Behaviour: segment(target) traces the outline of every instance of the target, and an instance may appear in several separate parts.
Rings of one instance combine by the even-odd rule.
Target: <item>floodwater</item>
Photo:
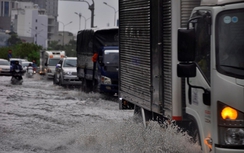
[[[0,77],[0,153],[187,153],[194,153],[201,152],[199,146],[190,142],[190,137],[184,133],[178,133],[177,127],[170,127],[166,129],[162,128],[157,122],[149,122],[148,127],[144,127],[137,117],[133,115],[133,111],[129,110],[120,110],[116,100],[105,98],[97,93],[84,93],[76,88],[71,89],[53,85],[52,81],[44,79],[36,73],[34,78],[24,78],[23,85],[10,85],[10,77]]]

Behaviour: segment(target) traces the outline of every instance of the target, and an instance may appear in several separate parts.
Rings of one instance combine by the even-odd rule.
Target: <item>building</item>
[[[46,13],[48,17],[48,21],[47,24],[42,24],[42,26],[47,27],[48,31],[48,41],[51,41],[51,38],[58,34],[59,24],[57,20],[58,14],[58,0],[17,0],[19,1],[13,0],[0,0],[0,30],[8,30],[13,31],[13,29],[16,29],[16,24],[12,23],[11,22],[11,12],[13,8],[19,8],[15,6],[18,2],[31,2],[35,4],[38,4],[39,9],[46,10]],[[21,13],[20,10],[19,13]]]
[[[58,16],[58,0],[23,0],[21,1],[29,2],[33,2],[34,4],[38,4],[38,5],[40,9],[45,9],[47,11],[48,19],[48,24],[42,26],[47,26],[48,28],[48,40],[50,41],[53,36],[58,34],[59,24],[57,20]]]
[[[0,30],[11,30],[11,10],[13,6],[12,1],[13,0],[0,0]]]
[[[13,6],[11,14],[11,19],[13,24],[12,31],[16,32],[19,37],[25,42],[32,42],[41,46],[44,48],[47,48],[47,43],[48,37],[47,35],[48,31],[47,26],[43,26],[43,25],[48,24],[48,17],[46,13],[46,10],[42,9],[41,8],[40,10],[38,5],[31,2],[21,2],[15,1],[17,2],[13,2]],[[29,39],[32,38],[34,39]]]

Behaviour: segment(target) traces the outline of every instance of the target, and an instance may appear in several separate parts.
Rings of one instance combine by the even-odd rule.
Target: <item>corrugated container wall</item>
[[[119,92],[121,97],[130,102],[159,114],[170,114],[172,107],[172,44],[172,32],[172,11],[180,11],[178,10],[172,10],[172,0],[119,0],[119,19],[120,63],[120,81]],[[181,26],[185,27],[186,23],[194,6],[199,6],[201,0],[180,0],[181,14]]]

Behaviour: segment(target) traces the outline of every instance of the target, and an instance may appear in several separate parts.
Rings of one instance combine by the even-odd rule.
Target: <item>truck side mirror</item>
[[[196,38],[195,33],[195,29],[178,29],[178,60],[181,62],[194,61],[195,59],[195,49],[196,41],[195,43]]]
[[[180,77],[187,77],[187,78],[191,77],[195,77],[196,75],[196,67],[195,63],[179,63],[181,64],[177,64],[177,76]]]

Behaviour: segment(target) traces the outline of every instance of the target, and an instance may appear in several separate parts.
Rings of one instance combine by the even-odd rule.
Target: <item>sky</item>
[[[58,22],[62,22],[59,26],[59,30],[62,31],[64,27],[64,31],[68,31],[73,33],[76,35],[79,30],[79,16],[74,12],[81,13],[84,18],[82,17],[81,16],[80,30],[81,30],[85,29],[85,17],[87,20],[86,23],[86,29],[92,28],[90,27],[91,23],[91,12],[88,8],[88,4],[86,2],[67,0],[59,0],[58,9]],[[116,21],[118,18],[118,0],[94,0],[95,8],[94,15],[95,13],[94,20],[94,26],[101,27],[114,26],[114,16],[116,13]],[[103,2],[105,2],[109,5],[115,8],[115,10],[107,5],[103,4]],[[92,0],[85,0],[90,4],[92,4]]]

